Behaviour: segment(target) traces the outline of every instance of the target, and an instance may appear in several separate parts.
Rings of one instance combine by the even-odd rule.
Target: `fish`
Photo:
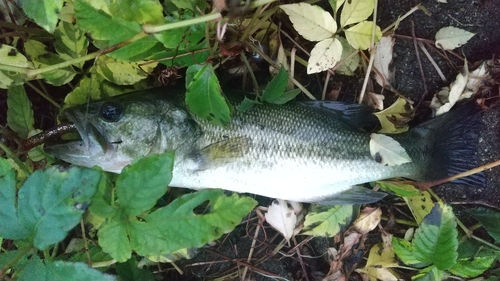
[[[262,104],[245,111],[235,111],[228,126],[216,125],[191,113],[184,102],[183,89],[163,89],[165,88],[134,93],[65,109],[62,115],[75,125],[81,139],[53,144],[46,144],[45,151],[68,163],[86,167],[100,166],[105,171],[119,173],[137,157],[167,152],[175,152],[173,174],[170,186],[193,189],[218,188],[241,193],[248,193],[291,201],[336,204],[356,204],[377,201],[387,194],[358,186],[363,183],[392,178],[405,178],[418,181],[436,180],[468,170],[478,165],[477,149],[478,135],[481,126],[480,115],[474,109],[458,109],[419,125],[405,133],[392,136],[406,151],[412,162],[388,167],[370,155],[370,129],[380,124],[369,106],[323,101],[298,102],[292,101],[282,105]],[[460,180],[461,184],[484,185],[485,179],[484,174],[476,174]],[[224,91],[233,106],[238,106],[238,93]]]

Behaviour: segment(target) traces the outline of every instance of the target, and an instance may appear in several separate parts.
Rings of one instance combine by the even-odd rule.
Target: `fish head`
[[[183,125],[188,117],[186,112],[169,102],[162,100],[151,99],[144,97],[131,98],[127,97],[104,101],[92,102],[88,104],[72,107],[63,111],[62,115],[75,125],[80,138],[76,140],[66,141],[62,143],[46,144],[45,151],[65,161],[76,165],[88,167],[98,166],[107,171],[118,173],[135,159],[141,156],[175,150],[175,145],[181,142],[181,136],[187,134]]]

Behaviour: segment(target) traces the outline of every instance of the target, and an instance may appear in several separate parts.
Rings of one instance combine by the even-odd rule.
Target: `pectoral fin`
[[[237,137],[233,138],[229,138],[209,145],[200,149],[198,149],[189,154],[189,158],[194,161],[198,163],[198,170],[204,170],[226,164],[232,161],[236,158],[242,157],[249,151],[251,144],[251,140],[247,138],[243,137]]]

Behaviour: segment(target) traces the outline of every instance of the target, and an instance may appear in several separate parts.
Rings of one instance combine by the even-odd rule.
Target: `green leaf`
[[[488,248],[484,248],[482,244],[472,239],[468,239],[459,245],[458,252],[458,259],[456,264],[448,270],[455,275],[466,278],[471,278],[476,277],[482,274],[492,266],[496,259],[496,255],[495,252]]]
[[[431,211],[434,206],[431,196],[428,191],[425,191],[415,196],[407,197],[403,197],[403,198],[410,209],[417,223],[419,224],[423,221],[424,217],[428,215]]]
[[[410,242],[406,240],[395,237],[393,237],[392,240],[392,244],[394,251],[398,257],[404,264],[409,265],[421,265],[422,263],[421,261],[415,258],[413,253],[412,250],[412,246]],[[426,266],[430,263],[425,263]],[[416,266],[419,267],[421,266]]]
[[[129,227],[128,223],[122,215],[123,214],[117,214],[101,226],[98,233],[98,241],[104,252],[108,253],[110,256],[118,262],[124,262],[131,258],[132,247],[128,237],[129,233],[128,228]]]
[[[75,10],[75,14],[77,26],[81,29],[89,33],[94,40],[94,44],[102,49],[124,41],[133,37],[142,31],[141,25],[136,22],[131,22],[109,14],[101,9],[97,9],[84,0],[74,0]],[[154,46],[158,42],[152,37],[146,37],[129,44],[109,54],[112,58],[127,60],[133,57],[140,57],[140,55]]]
[[[382,128],[378,133],[395,134],[405,132],[409,129],[408,122],[413,115],[413,108],[406,100],[402,98],[398,98],[391,106],[382,111],[374,113],[374,114],[379,120],[381,124]]]
[[[19,0],[19,3],[27,16],[34,20],[37,24],[49,32],[53,33],[55,29],[58,20],[58,16],[63,6],[64,2],[63,0],[40,0],[36,1],[30,0]]]
[[[352,220],[354,210],[352,205],[345,205],[335,206],[332,208],[327,208],[324,206],[319,205],[315,205],[313,209],[307,214],[304,222],[304,226],[302,234],[308,235],[332,237],[336,235],[341,231],[343,227],[347,226]]]
[[[44,171],[38,170],[33,173],[25,182],[20,190],[18,195],[17,218],[21,224],[29,233],[35,247],[41,250],[45,249],[50,245],[58,242],[65,238],[67,232],[73,228],[79,221],[84,211],[90,203],[90,199],[95,192],[101,173],[97,171],[85,168],[73,167],[65,171],[55,167],[50,167]],[[13,223],[9,221],[5,223]]]
[[[14,169],[12,169],[6,159],[0,158],[0,237],[16,240],[25,238],[29,235],[29,231],[25,229],[22,223],[18,218],[16,212],[16,177]]]
[[[412,241],[412,248],[415,258],[423,262],[428,262],[432,263],[440,270],[447,270],[455,264],[457,259],[457,254],[458,242],[455,217],[451,207],[436,203],[434,207],[428,215],[424,219],[420,227],[416,230],[415,235]]]
[[[19,52],[14,47],[2,44],[0,46],[0,58],[1,64],[11,66],[26,68],[33,68],[32,64],[27,59],[24,55]],[[0,88],[6,89],[12,85],[22,85],[26,80],[25,76],[17,72],[1,70],[0,73]]]
[[[195,114],[217,125],[227,126],[230,121],[230,109],[222,93],[219,82],[210,63],[205,65],[193,65],[188,68],[186,74],[186,96],[185,101],[190,110]]]
[[[413,185],[401,183],[385,181],[377,181],[376,184],[380,186],[383,190],[387,191],[391,191],[393,192],[397,195],[401,197],[409,197],[418,196],[420,195],[420,191],[413,186]]]
[[[173,153],[166,153],[164,154],[159,154],[137,159],[129,166],[125,167],[119,176],[116,182],[116,192],[121,206],[126,214],[131,215],[138,215],[152,208],[160,197],[164,195],[171,180],[172,174],[174,155]]]
[[[89,208],[91,212],[97,216],[104,218],[110,218],[114,216],[119,209],[111,205],[111,200],[112,202],[114,196],[113,191],[113,187],[107,173],[103,173],[97,188],[96,192],[93,196],[91,200],[92,203]]]
[[[89,43],[83,31],[76,26],[71,23],[60,21],[54,33],[56,40],[54,44],[55,49],[59,55],[63,60],[69,60],[81,57],[86,55],[88,50]],[[75,65],[82,69],[85,62],[81,62]]]
[[[212,241],[233,230],[236,225],[240,223],[242,218],[250,212],[256,205],[256,201],[250,198],[237,195],[226,196],[222,190],[205,189],[195,193],[185,195],[175,200],[166,207],[161,208],[145,217],[145,222],[134,222],[133,229],[130,234],[130,239],[134,249],[141,255],[162,255],[186,248],[200,247],[207,243]],[[208,202],[208,207],[204,204]]]
[[[337,36],[336,39],[338,39],[342,46],[342,52],[339,60],[344,62],[341,64],[337,64],[335,71],[340,74],[351,76],[353,76],[355,71],[359,66],[360,58],[359,54],[356,49],[351,46],[346,39],[340,36]],[[352,55],[355,51],[357,54]]]
[[[161,4],[158,0],[122,0],[120,1],[111,1],[109,5],[109,11],[112,16],[122,18],[128,21],[135,22],[142,24],[148,23],[151,24],[160,24],[164,23],[163,12],[163,8]]]
[[[136,257],[130,259],[124,263],[120,263],[116,264],[116,269],[117,273],[121,279],[121,281],[134,281],[138,280],[143,281],[156,281],[155,277],[152,272],[145,268],[138,268],[138,263]]]
[[[241,104],[238,106],[238,110],[243,112],[248,110],[252,108],[253,106],[261,104],[261,103],[255,100],[247,99],[249,98],[245,97]]]
[[[466,211],[469,213],[480,222],[482,226],[487,230],[489,235],[494,238],[498,242],[500,242],[500,213],[495,211],[491,209],[481,208],[471,209]]]
[[[435,266],[431,266],[421,270],[416,274],[412,277],[412,281],[430,281],[443,280],[443,277],[444,273]]]
[[[294,98],[300,92],[299,88],[291,91],[285,92],[286,87],[288,82],[288,73],[282,65],[279,73],[270,81],[263,92],[262,96],[262,100],[269,103],[278,104],[282,104]]]
[[[47,48],[43,43],[33,40],[29,40],[24,43],[24,47],[28,56],[32,59],[31,60],[36,68],[42,68],[64,62],[65,60],[60,57],[59,55],[49,52]],[[41,75],[47,83],[57,86],[63,85],[69,82],[73,79],[77,72],[70,66],[67,67],[58,69],[53,71],[45,72]]]
[[[373,13],[375,1],[373,0],[352,0],[346,2],[341,13],[340,22],[340,26],[344,27],[349,24],[358,23],[365,20]]]
[[[115,84],[120,85],[132,85],[144,79],[146,79],[156,66],[157,62],[153,63],[144,64],[144,62],[131,62],[116,60],[110,57],[106,56],[101,56],[97,61],[96,67],[97,65],[96,71],[105,79]]]
[[[159,41],[168,49],[173,49],[177,52],[181,50],[192,50],[194,46],[198,45],[200,41],[205,38],[205,29],[206,31],[205,23],[201,23],[184,28],[177,28],[169,30],[154,34],[152,35]],[[174,24],[177,22],[184,20],[188,20],[194,18],[193,14],[188,12],[182,12],[176,11],[170,16],[166,17],[166,22],[170,24]]]
[[[357,24],[345,30],[345,34],[346,38],[350,45],[356,49],[363,50],[367,49],[371,47],[371,43],[373,26],[373,22],[369,21],[365,21]],[[375,36],[374,45],[378,42],[382,36],[381,28],[377,26],[375,28]]]
[[[113,276],[102,273],[95,269],[89,268],[85,263],[76,263],[61,261],[57,261],[53,262],[49,261],[42,262],[35,254],[29,261],[21,273],[18,280],[21,281],[30,281],[34,280],[41,281],[65,281],[69,280],[74,281],[93,281],[97,280],[104,281],[112,281],[117,279]]]
[[[13,86],[8,89],[7,94],[7,107],[8,105],[7,114],[7,122],[9,126],[13,131],[17,133],[20,138],[25,139],[28,137],[28,133],[32,130],[34,130],[34,119],[32,107],[31,103],[28,98],[24,88],[24,86]]]

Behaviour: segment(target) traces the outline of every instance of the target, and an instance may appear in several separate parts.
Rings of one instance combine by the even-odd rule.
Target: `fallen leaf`
[[[378,133],[395,134],[404,132],[408,130],[408,123],[412,118],[414,113],[413,108],[406,100],[402,98],[398,98],[393,104],[384,110],[373,114],[379,119],[382,128]]]
[[[374,67],[379,71],[375,71],[375,78],[377,82],[380,86],[384,87],[388,84],[392,84],[394,76],[394,71],[389,70],[389,66],[392,61],[393,55],[393,49],[395,41],[394,37],[390,35],[389,36],[385,36],[381,38],[377,46],[374,59]]]
[[[436,34],[435,39],[435,43],[436,47],[441,48],[445,50],[452,50],[461,46],[468,42],[468,40],[474,36],[475,34],[459,28],[448,26],[450,27],[445,27],[439,30]]]
[[[386,98],[383,95],[370,92],[367,91],[364,96],[363,101],[363,103],[368,105],[379,110],[383,110],[384,108],[383,100]]]
[[[332,68],[340,60],[342,53],[342,44],[338,39],[334,38],[329,38],[317,43],[311,52],[311,55],[308,61],[307,72],[309,74],[317,73]]]
[[[274,228],[282,234],[287,241],[295,235],[301,229],[296,229],[297,222],[300,222],[300,218],[299,220],[296,215],[302,212],[302,207],[300,203],[296,203],[294,202],[289,205],[288,201],[277,199],[268,207],[268,210],[265,215],[266,221]]]
[[[353,228],[359,233],[361,234],[365,234],[373,230],[378,225],[381,220],[381,218],[382,212],[380,208],[376,208],[366,207],[361,212],[359,216],[355,221],[353,224]]]
[[[411,162],[411,158],[410,158],[405,150],[397,141],[390,137],[385,135],[372,133],[370,137],[370,152],[375,161],[383,165],[392,166],[400,165],[402,164]]]
[[[370,250],[368,260],[366,265],[364,268],[356,270],[357,272],[368,275],[370,281],[382,280],[387,281],[396,281],[400,280],[393,271],[390,267],[397,267],[398,263],[395,258],[395,254],[393,248],[382,248],[383,244],[380,243],[373,246]]]
[[[280,7],[289,17],[295,29],[301,36],[310,41],[320,41],[332,37],[337,30],[337,24],[330,13],[329,13],[318,6],[312,5],[305,3],[299,3],[297,4],[293,4],[281,5]]]

